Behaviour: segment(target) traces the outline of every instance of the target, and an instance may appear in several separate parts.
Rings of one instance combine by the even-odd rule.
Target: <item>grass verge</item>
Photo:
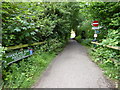
[[[2,75],[4,82],[4,87],[2,88],[29,88],[35,83],[42,73],[47,67],[51,61],[55,58],[58,53],[64,49],[62,48],[58,48],[60,49],[56,49],[55,51],[48,52],[44,52],[40,53],[39,51],[35,53],[35,54],[28,58],[23,60],[18,63],[15,63],[13,64],[9,67],[3,70],[3,77]]]
[[[119,68],[116,66],[115,66],[113,62],[112,62],[108,59],[107,59],[96,57],[97,56],[93,54],[96,54],[93,50],[89,49],[88,53],[90,58],[91,58],[92,61],[96,63],[99,67],[100,68],[101,68],[103,72],[107,79],[109,79],[115,88],[118,88],[118,83],[120,78],[119,75]],[[99,55],[98,54],[98,56],[99,56]]]
[[[115,51],[107,49],[106,47],[106,49],[104,48],[97,47],[93,49],[91,48],[94,47],[89,45],[91,44],[87,41],[82,41],[80,44],[86,47],[88,54],[88,55],[94,63],[96,63],[99,67],[100,68],[101,68],[103,72],[107,79],[111,80],[109,81],[114,85],[112,86],[118,88],[119,85],[118,84],[120,80],[120,76],[119,72],[120,68],[119,64],[120,65],[118,61],[119,61],[117,57],[118,57],[117,54],[116,52],[115,54]]]

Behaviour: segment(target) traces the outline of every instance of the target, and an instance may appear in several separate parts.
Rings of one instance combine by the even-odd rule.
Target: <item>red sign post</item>
[[[93,26],[97,27],[99,24],[99,22],[97,21],[93,21],[92,26]]]
[[[97,21],[93,21],[92,24],[92,26],[95,26],[91,28],[95,30],[94,37],[94,41],[96,41],[97,36],[96,29],[99,29],[98,24],[99,26],[99,22]]]

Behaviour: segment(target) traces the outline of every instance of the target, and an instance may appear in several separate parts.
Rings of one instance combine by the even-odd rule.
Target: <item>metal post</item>
[[[95,30],[94,34],[96,34],[96,29],[93,30]],[[96,37],[94,37],[94,40],[96,40]]]
[[[96,42],[96,37],[94,37],[94,42]],[[96,34],[96,29],[93,30],[95,30],[94,34]],[[93,44],[94,47],[96,47],[96,44]]]

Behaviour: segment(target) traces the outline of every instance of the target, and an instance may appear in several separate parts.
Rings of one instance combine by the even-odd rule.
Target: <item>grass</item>
[[[45,70],[48,66],[49,64],[56,56],[61,50],[64,50],[61,48],[57,49],[55,50],[57,51],[47,52],[41,52],[43,53],[37,52],[32,56],[28,58],[23,60],[16,64],[17,63],[15,63],[8,68],[4,70],[3,71],[4,87],[2,88],[30,88],[38,79],[41,75],[44,70],[45,72]]]

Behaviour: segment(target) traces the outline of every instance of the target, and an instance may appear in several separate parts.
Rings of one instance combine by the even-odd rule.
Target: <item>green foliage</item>
[[[1,62],[2,58],[3,53],[5,53],[4,49],[0,44],[0,60]]]
[[[94,30],[92,30],[91,21],[89,20],[84,21],[82,22],[80,27],[78,29],[79,35],[83,36],[82,37],[82,38],[86,37],[84,38],[93,38]],[[84,34],[82,33],[85,32]]]
[[[42,52],[49,52],[54,51],[55,53],[57,49],[62,49],[65,43],[66,42],[64,42],[54,39],[50,40],[45,44],[46,45],[41,46],[39,51]],[[53,43],[54,43],[54,44],[53,45]]]
[[[4,68],[3,67],[3,71],[2,75],[3,73],[4,88],[25,88],[29,87],[28,88],[37,80],[36,78],[40,76],[40,75],[45,69],[51,61],[57,54],[58,53],[62,50],[65,43],[65,42],[57,40],[58,39],[53,39],[51,40],[50,40],[43,45],[35,47],[34,50],[35,51],[33,55],[30,57],[28,57],[28,58],[21,61],[16,64],[17,63],[12,64],[10,67]]]
[[[115,30],[109,29],[108,34],[106,39],[103,39],[102,44],[103,45],[117,46],[120,46],[120,40],[119,42],[120,38],[120,34],[118,30]]]
[[[55,53],[54,52],[42,53],[39,52],[38,54],[38,52],[36,53],[32,56],[27,59],[22,60],[22,61],[17,64],[15,63],[10,66],[9,69],[5,70],[7,69],[3,70],[3,74],[4,84],[5,82],[4,88],[28,88],[26,87],[30,88],[30,86],[37,80],[36,76],[37,78],[48,65],[55,56]]]
[[[72,13],[68,10],[67,12],[68,7],[69,8],[67,3],[42,3],[33,2],[35,3],[28,2],[22,3],[16,2],[6,3],[8,2],[3,2],[2,5],[2,18],[3,24],[2,22],[3,30],[3,37],[4,41],[3,42],[3,46],[10,46],[17,45],[21,43],[23,44],[30,43],[38,42],[54,38],[61,39],[67,41],[67,40],[70,36],[70,31],[71,31],[70,27],[70,23],[71,23],[69,19],[70,17],[70,13]],[[68,17],[65,16],[67,15]]]
[[[111,78],[114,79],[120,79],[119,74],[120,65],[119,61],[120,55],[118,53],[119,51],[114,50],[106,48],[100,47],[96,49],[94,50],[96,51],[92,51],[91,54],[93,58],[93,59],[97,64],[98,62],[98,65],[102,68],[104,68],[102,69],[106,72],[103,72]]]
[[[105,26],[106,28],[110,28],[115,29],[119,28],[118,24],[120,23],[118,23],[119,19],[119,12],[120,6],[119,2],[99,2],[97,3],[91,3],[89,8],[89,6],[88,5],[89,9],[89,11],[90,9],[92,14],[93,12],[95,13],[91,15],[94,16],[92,17],[97,19],[101,22],[102,26]],[[111,25],[112,23],[112,27]]]
[[[80,35],[76,37],[75,36],[76,42],[77,40],[80,44],[81,40],[81,36]]]
[[[88,2],[90,3],[86,3],[88,4],[83,6],[85,7],[81,10],[83,11],[81,11],[85,18],[85,22],[87,22],[90,26],[89,22],[86,21],[90,21],[91,23],[95,20],[98,20],[100,24],[100,26],[104,27],[103,28],[102,27],[100,31],[101,31],[100,35],[98,35],[98,39],[101,39],[106,38],[106,34],[108,33],[109,29],[116,30],[120,29],[119,28],[119,25],[117,24],[120,24],[120,20],[119,13],[120,15],[119,10],[120,6],[119,2]]]
[[[119,14],[120,16],[119,8],[120,10],[120,6],[119,2],[89,2],[88,4],[87,2],[85,6],[84,4],[84,7],[81,12],[85,18],[85,20],[80,28],[81,31],[78,31],[81,33],[82,30],[86,31],[86,40],[91,38],[92,39],[94,34],[94,30],[91,30],[90,23],[91,21],[91,24],[94,20],[98,20],[100,25],[102,28],[98,31],[100,31],[100,35],[99,33],[97,39],[100,44],[101,41],[101,45],[106,46],[104,45],[116,46],[120,46],[120,29],[119,24],[120,26],[120,19]],[[104,47],[97,46],[97,47],[93,49],[96,51],[91,51],[91,56],[92,56],[94,61],[104,70],[106,75],[113,79],[120,79],[119,75],[117,74],[119,73],[118,71],[120,66],[119,61],[120,63],[119,57],[120,59],[119,50],[116,50]],[[84,45],[86,42],[83,41]]]
[[[81,6],[80,5],[82,4],[77,2],[73,3],[70,2],[69,5],[70,5],[70,9],[69,9],[71,13],[70,17],[71,23],[71,29],[74,29],[72,30],[76,32],[76,35],[78,35],[77,28],[81,22],[83,20],[81,15],[83,14],[80,14],[80,10]]]
[[[82,40],[81,44],[87,46],[91,46],[91,41],[94,39],[85,39],[83,40]]]

